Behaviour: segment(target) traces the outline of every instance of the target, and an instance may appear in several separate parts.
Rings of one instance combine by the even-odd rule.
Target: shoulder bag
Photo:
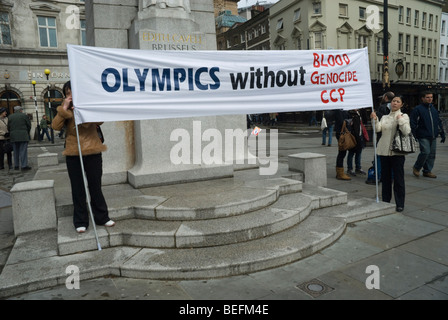
[[[411,153],[415,153],[419,147],[417,140],[416,140],[411,132],[409,135],[403,135],[400,130],[398,125],[397,124],[397,129],[393,139],[392,142],[390,149],[394,152],[406,154]]]
[[[346,121],[344,121],[343,124],[338,142],[338,147],[340,151],[350,150],[356,146],[356,139],[349,131],[346,126]]]

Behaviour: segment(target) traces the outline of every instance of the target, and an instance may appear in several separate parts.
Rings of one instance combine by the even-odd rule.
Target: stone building
[[[297,0],[289,1],[281,0],[270,8],[271,49],[283,50],[310,49],[352,49],[368,47],[374,105],[379,102],[377,98],[384,92],[383,85],[383,38],[384,18],[383,1],[358,0],[344,1],[312,0],[304,1]],[[388,0],[388,7],[389,67],[390,85],[391,90],[405,95],[410,106],[414,106],[418,101],[417,93],[423,89],[436,90],[440,45],[440,33],[443,1],[439,0]]]
[[[84,1],[79,0],[47,1],[21,0],[22,1],[0,0],[0,22],[1,26],[0,53],[0,104],[8,109],[11,114],[15,105],[21,105],[32,120],[34,128],[44,113],[51,119],[49,103],[53,109],[62,102],[62,85],[70,79],[66,48],[66,44],[85,44],[85,22]],[[34,101],[33,79],[36,83],[35,88],[37,99],[37,110]],[[50,69],[49,82],[43,70]],[[48,98],[48,85],[50,89],[50,102]]]

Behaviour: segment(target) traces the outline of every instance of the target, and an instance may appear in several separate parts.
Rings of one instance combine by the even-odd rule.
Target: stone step
[[[120,220],[132,218],[158,220],[184,220],[213,219],[242,214],[263,208],[275,202],[280,195],[301,192],[303,183],[294,179],[276,178],[245,182],[231,178],[208,181],[200,183],[190,183],[168,186],[138,189],[134,189],[127,184],[110,186],[104,186],[103,190],[109,209],[109,215],[111,219]],[[58,217],[72,216],[73,208],[71,198],[66,191],[62,192],[59,189],[56,193],[56,204]]]
[[[283,231],[299,223],[306,218],[312,209],[332,206],[348,202],[346,193],[320,187],[304,186],[305,193],[295,193],[298,187],[302,190],[302,184],[296,181],[283,179],[272,179],[264,184],[260,190],[276,191],[276,200],[278,194],[282,194],[275,203],[272,203],[267,207],[253,211],[239,209],[238,214],[219,218],[208,219],[177,221],[156,220],[156,214],[149,221],[146,214],[142,220],[140,214],[145,206],[152,208],[158,207],[153,204],[154,197],[148,199],[148,203],[144,204],[145,196],[138,197],[139,202],[134,198],[133,208],[139,208],[136,219],[131,215],[129,219],[121,220],[114,228],[96,227],[100,244],[104,248],[125,245],[153,248],[180,248],[216,246],[252,240]],[[89,228],[86,233],[79,234],[74,230],[71,217],[63,217],[58,219],[58,249],[60,255],[72,254],[80,251],[97,250],[97,244],[93,228]],[[242,203],[246,204],[254,189],[249,188],[245,190],[239,189]],[[125,209],[130,207],[126,204],[132,200],[126,199],[121,202]],[[166,204],[165,208],[171,212],[177,212]],[[249,185],[259,185],[256,180]],[[231,210],[232,206],[227,206],[227,210]],[[251,200],[257,202],[257,198]],[[210,207],[209,212],[214,211]]]
[[[285,231],[255,240],[223,246],[187,249],[155,249],[145,248],[140,251],[120,267],[121,275],[125,277],[132,277],[164,280],[203,279],[231,276],[249,273],[280,266],[309,256],[330,245],[340,237],[344,231],[348,221],[358,221],[359,217],[367,218],[394,213],[396,206],[385,203],[373,203],[373,200],[363,199],[328,208],[323,211],[317,210],[301,223]]]
[[[187,248],[217,246],[248,241],[270,235],[287,229],[301,222],[308,216],[312,209],[317,208],[319,201],[313,197],[298,193],[281,196],[277,202],[268,207],[240,215],[216,219],[188,221],[166,221],[139,219],[128,219],[118,222],[114,228],[97,227],[101,247],[130,246],[153,248]],[[58,247],[60,255],[72,254],[81,251],[96,250],[97,246],[93,228],[89,228],[85,234],[77,234],[72,225],[71,217],[64,217],[59,219],[58,232]]]
[[[344,204],[313,210],[310,216],[301,223],[285,231],[256,240],[216,247],[173,249],[142,248],[121,246],[63,256],[57,254],[56,232],[44,232],[20,236],[14,246],[7,263],[0,277],[0,297],[4,297],[64,284],[67,278],[66,268],[70,265],[78,266],[84,280],[110,275],[139,278],[167,280],[206,279],[244,274],[280,266],[307,257],[332,244],[344,231],[347,223],[393,213],[395,212],[395,205],[382,202],[377,203],[370,199],[357,199]],[[12,261],[16,257],[29,256],[27,261]],[[102,226],[98,231],[108,234]],[[15,279],[22,279],[18,283]]]

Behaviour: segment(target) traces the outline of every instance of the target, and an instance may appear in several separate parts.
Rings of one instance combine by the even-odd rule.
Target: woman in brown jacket
[[[62,154],[66,156],[66,163],[71,185],[74,208],[74,215],[73,220],[77,233],[85,232],[89,225],[89,218],[84,184],[79,154],[77,137],[74,116],[70,81],[64,85],[63,90],[65,97],[62,105],[57,108],[57,114],[53,120],[52,124],[52,128],[56,130],[61,130],[65,125],[66,129],[66,147]],[[97,127],[103,123],[83,123],[78,126],[79,137],[84,168],[86,175],[91,201],[91,207],[96,225],[104,225],[108,227],[115,225],[114,221],[110,220],[107,205],[101,189],[102,167],[102,152],[107,149],[98,136]]]

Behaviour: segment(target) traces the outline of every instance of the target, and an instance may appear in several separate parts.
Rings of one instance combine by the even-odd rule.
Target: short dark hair
[[[425,96],[429,94],[433,95],[434,94],[430,91],[422,91],[420,94],[420,98],[424,98]]]
[[[70,89],[71,91],[71,85],[70,81],[67,81],[63,86],[63,90],[62,88],[64,96],[67,96],[67,90]]]

